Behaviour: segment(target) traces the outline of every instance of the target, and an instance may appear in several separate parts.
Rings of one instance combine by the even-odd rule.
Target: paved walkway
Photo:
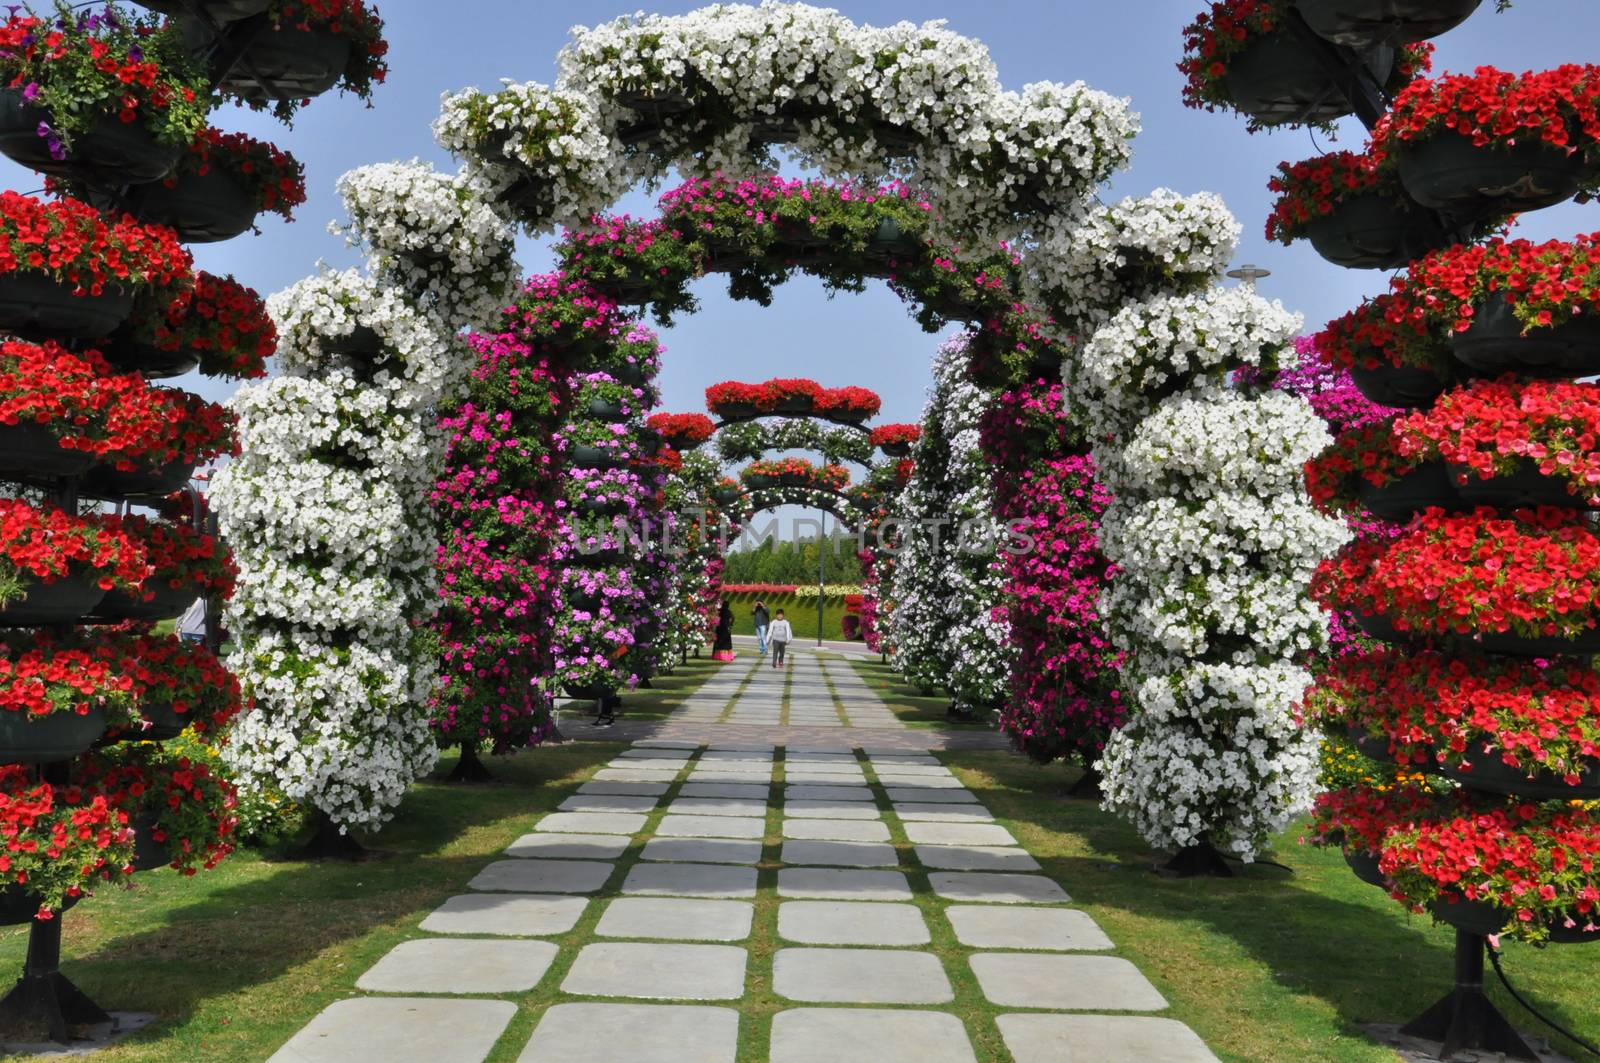
[[[892,731],[905,729],[903,724],[873,693],[847,663],[802,650],[790,653],[785,668],[773,667],[770,657],[741,658],[731,663],[691,696],[673,716],[673,722],[695,724],[723,723],[736,726],[822,728],[863,728]]]
[[[504,1037],[500,1058],[545,1063],[977,1063],[974,1041],[1005,1044],[983,1058],[1014,1063],[1215,1063],[1215,1058],[1185,1025],[1159,1016],[1168,1003],[1068,895],[935,757],[865,742],[852,749],[843,722],[828,745],[648,740],[626,749],[473,880],[355,982],[364,994],[329,1006],[275,1055],[271,1063],[481,1063]],[[801,707],[820,716],[839,687],[826,670],[798,667],[792,675],[804,685]],[[746,710],[754,716],[775,713],[772,685],[757,689]],[[872,708],[852,690],[841,720]],[[538,1014],[508,1032],[520,1009]]]

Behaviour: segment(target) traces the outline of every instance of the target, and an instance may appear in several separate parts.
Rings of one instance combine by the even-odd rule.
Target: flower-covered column
[[[356,170],[341,181],[354,239],[367,249],[369,272],[325,273],[302,282],[268,301],[282,336],[279,378],[243,389],[232,402],[240,417],[244,455],[218,477],[215,492],[225,531],[237,546],[242,576],[228,621],[236,642],[230,660],[260,710],[238,727],[228,756],[245,781],[269,784],[320,811],[325,827],[318,844],[345,850],[350,827],[378,828],[389,818],[411,781],[431,766],[438,755],[429,726],[438,659],[425,625],[437,608],[436,535],[427,503],[445,457],[435,406],[459,393],[473,360],[459,332],[483,324],[509,296],[514,275],[509,231],[463,181],[412,163]]]
[[[1294,367],[1297,317],[1245,290],[1214,289],[1192,295],[1158,297],[1121,310],[1091,336],[1068,370],[1068,398],[1092,429],[1097,467],[1114,497],[1103,518],[1102,547],[1119,570],[1103,603],[1114,641],[1127,655],[1123,670],[1130,719],[1109,739],[1101,765],[1106,805],[1131,820],[1153,846],[1180,850],[1173,867],[1181,873],[1227,873],[1221,853],[1248,860],[1295,816],[1307,810],[1316,785],[1317,740],[1299,721],[1298,706],[1311,677],[1300,660],[1325,646],[1325,623],[1306,591],[1317,563],[1345,539],[1344,525],[1313,510],[1300,483],[1300,467],[1329,441],[1325,427],[1303,399],[1253,386],[1227,387],[1227,374],[1246,365],[1267,371]]]

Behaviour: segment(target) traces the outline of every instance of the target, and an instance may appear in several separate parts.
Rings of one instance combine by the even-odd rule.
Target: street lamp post
[[[827,513],[823,511],[820,515],[819,527],[818,550],[819,563],[818,568],[818,599],[817,610],[818,614],[817,633],[817,647],[821,648],[823,640],[823,625],[824,609],[823,594],[825,583],[825,556],[823,548],[823,537],[822,532],[826,527]]]

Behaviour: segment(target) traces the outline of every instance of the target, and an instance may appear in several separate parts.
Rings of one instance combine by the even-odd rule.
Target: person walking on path
[[[771,643],[773,650],[773,668],[782,668],[785,664],[785,654],[787,645],[793,638],[792,628],[782,609],[779,609],[770,629]]]
[[[757,601],[752,613],[760,654],[764,656],[767,652],[767,638],[770,621],[770,615],[763,601]]]
[[[712,659],[716,661],[731,661],[735,659],[732,643],[732,633],[733,613],[727,601],[723,600],[720,605],[714,640]]]

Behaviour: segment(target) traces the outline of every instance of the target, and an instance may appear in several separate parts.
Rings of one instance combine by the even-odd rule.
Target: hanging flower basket
[[[814,477],[808,472],[804,473],[798,472],[783,472],[777,478],[778,485],[786,487],[806,487],[811,486]]]
[[[869,389],[851,386],[823,390],[814,403],[815,414],[835,422],[848,425],[859,425],[879,413],[882,405],[881,397]]]
[[[745,484],[750,491],[770,490],[780,485],[780,480],[778,476],[765,474],[750,474],[743,477]]]
[[[131,825],[134,836],[134,851],[131,867],[136,874],[156,870],[170,864],[172,860],[171,850],[166,842],[156,840],[154,834],[158,830],[156,816],[147,810],[136,815]],[[153,740],[162,740],[155,737],[147,734]]]
[[[40,135],[40,125],[49,126],[49,113],[25,101],[19,88],[0,89],[0,153],[36,172],[104,185],[116,183],[146,183],[158,180],[171,170],[181,153],[181,146],[160,143],[141,123],[123,123],[113,115],[103,116],[86,130],[74,135],[70,148],[57,148],[60,158],[53,153],[50,140]]]
[[[1462,508],[1463,502],[1443,461],[1427,461],[1380,487],[1361,479],[1357,488],[1359,500],[1367,510],[1381,519],[1401,523],[1407,521],[1416,513],[1433,506],[1451,510]]]
[[[75,622],[93,611],[107,592],[99,585],[100,575],[80,566],[74,566],[67,575],[47,583],[36,577],[25,579],[23,594],[0,607],[0,627],[30,627],[50,624]]]
[[[167,692],[149,691],[136,703],[137,714],[150,726],[130,729],[121,736],[125,741],[169,741],[179,736],[194,719],[190,714],[181,714],[176,711],[172,697]]]
[[[1456,895],[1454,899],[1441,899],[1428,904],[1428,912],[1438,920],[1456,929],[1483,936],[1502,934],[1507,926],[1517,921],[1515,913],[1483,901],[1471,901]],[[1576,925],[1570,929],[1554,919],[1545,923],[1549,942],[1563,944],[1579,944],[1600,941],[1600,931],[1586,931],[1582,929],[1592,917],[1578,913],[1572,913],[1572,920]]]
[[[1324,74],[1317,55],[1306,44],[1290,34],[1281,32],[1261,37],[1233,58],[1224,79],[1227,93],[1236,109],[1265,126],[1328,123],[1350,113],[1350,106],[1336,81]],[[1386,80],[1395,58],[1392,47],[1379,47],[1372,52],[1366,63],[1379,82]]]
[[[1306,224],[1306,237],[1321,257],[1333,264],[1352,269],[1397,269],[1430,250],[1447,242],[1447,237],[1433,218],[1414,207],[1382,195],[1368,195],[1349,199],[1338,206],[1330,216]]]
[[[803,379],[773,379],[763,385],[773,397],[772,411],[776,413],[794,415],[810,415],[823,395],[823,389],[814,381]]]
[[[1351,870],[1360,881],[1387,890],[1388,882],[1379,869],[1378,855],[1362,850],[1346,849],[1343,853],[1345,861]]]
[[[118,207],[144,222],[164,225],[174,229],[185,243],[206,243],[230,240],[251,229],[258,211],[247,193],[232,176],[217,168],[205,174],[188,173],[173,178],[171,182],[157,180],[134,187],[115,199]]]
[[[629,507],[629,500],[625,498],[599,497],[586,497],[574,502],[574,508],[580,512],[593,515],[613,515],[619,513],[626,512]]]
[[[1524,329],[1512,305],[1501,298],[1491,298],[1475,305],[1471,326],[1464,332],[1455,333],[1450,340],[1452,352],[1459,361],[1480,372],[1491,375],[1509,372],[1541,378],[1585,376],[1600,372],[1600,314],[1583,315],[1553,326]]]
[[[0,472],[26,479],[77,476],[88,470],[95,460],[91,452],[64,449],[53,432],[41,424],[24,421],[15,425],[0,424]]]
[[[711,497],[719,506],[730,506],[738,504],[744,498],[744,491],[736,486],[718,486],[712,490]]]
[[[876,257],[892,260],[900,260],[920,258],[924,251],[924,243],[920,237],[904,229],[897,219],[890,217],[880,220],[878,227],[868,241],[868,252]]]
[[[587,445],[575,445],[570,451],[569,462],[576,467],[602,470],[620,468],[627,464],[627,458],[619,451]]]
[[[1571,153],[1535,140],[1513,145],[1476,145],[1468,137],[1453,133],[1441,133],[1399,152],[1397,160],[1398,175],[1408,194],[1424,206],[1468,216],[1495,215],[1539,209],[1569,200],[1581,187],[1586,170],[1582,153]]]
[[[19,926],[31,924],[40,911],[41,899],[37,894],[29,892],[25,887],[13,884],[0,887],[0,926]],[[72,908],[82,899],[82,895],[68,896],[56,911],[57,915]]]
[[[715,407],[713,412],[726,421],[733,421],[753,419],[761,415],[761,411],[757,405],[747,402],[728,402]]]
[[[222,80],[218,88],[254,103],[275,99],[272,86],[295,98],[308,99],[324,94],[340,83],[351,60],[352,42],[348,36],[335,33],[325,25],[298,25],[285,19],[280,25],[266,27],[252,39],[238,62]]]
[[[643,364],[635,362],[620,362],[615,364],[599,367],[598,371],[605,373],[620,383],[634,385],[643,385],[649,382],[654,374],[651,368]]]
[[[572,562],[580,567],[593,568],[608,568],[617,565],[625,556],[625,550],[619,546],[598,546],[586,548],[580,545],[571,555]]]
[[[615,688],[600,683],[586,684],[570,684],[563,684],[563,690],[568,698],[583,701],[597,701],[607,697],[615,692]]]
[[[105,734],[107,723],[105,711],[91,704],[86,713],[67,711],[35,716],[15,711],[0,711],[0,764],[37,764],[69,760],[85,752]]]
[[[596,613],[604,606],[605,596],[599,591],[588,591],[574,587],[564,590],[564,603],[567,608],[583,612]]]
[[[183,375],[199,367],[202,360],[200,352],[192,349],[166,350],[119,336],[112,336],[103,344],[101,350],[108,363],[120,372],[137,372],[149,379],[165,379]]]
[[[1520,797],[1530,800],[1591,800],[1600,798],[1600,759],[1590,758],[1585,761],[1577,782],[1569,784],[1563,776],[1541,770],[1531,777],[1518,767],[1506,764],[1498,751],[1479,744],[1466,754],[1472,766],[1469,770],[1460,763],[1460,754],[1454,754],[1437,768],[1441,774],[1471,789]]]
[[[1358,367],[1348,369],[1353,382],[1362,395],[1377,405],[1398,408],[1418,408],[1430,406],[1448,386],[1448,382],[1430,369],[1408,366],[1383,366],[1376,368]]]
[[[161,621],[178,618],[203,594],[203,588],[193,584],[174,589],[168,580],[159,576],[153,576],[132,592],[113,587],[93,610],[93,615],[102,619],[145,621]],[[148,601],[146,594],[154,595]]]
[[[615,423],[625,420],[623,406],[620,401],[599,397],[590,398],[587,408],[587,412],[590,417],[602,421]]]
[[[0,328],[22,335],[80,339],[97,339],[109,335],[127,319],[133,308],[133,294],[122,287],[108,286],[100,294],[76,293],[73,285],[43,274],[27,272],[0,273]]]
[[[155,469],[143,468],[126,471],[103,467],[91,471],[80,484],[80,489],[87,497],[107,499],[154,500],[162,499],[184,488],[190,483],[199,462],[179,457]]]
[[[667,445],[676,450],[691,450],[710,440],[715,432],[715,424],[704,414],[679,414],[657,413],[647,418],[647,426],[660,435]]]
[[[1497,633],[1483,633],[1474,637],[1467,644],[1483,652],[1522,657],[1546,658],[1561,656],[1589,656],[1600,654],[1600,631],[1588,630],[1573,636],[1524,636],[1509,632]]]
[[[1581,495],[1573,494],[1563,480],[1543,474],[1534,460],[1525,458],[1517,460],[1515,472],[1483,478],[1469,466],[1452,463],[1447,466],[1454,491],[1461,501],[1469,506],[1485,505],[1505,510],[1541,506],[1575,509],[1600,509],[1600,501],[1587,502]]]

